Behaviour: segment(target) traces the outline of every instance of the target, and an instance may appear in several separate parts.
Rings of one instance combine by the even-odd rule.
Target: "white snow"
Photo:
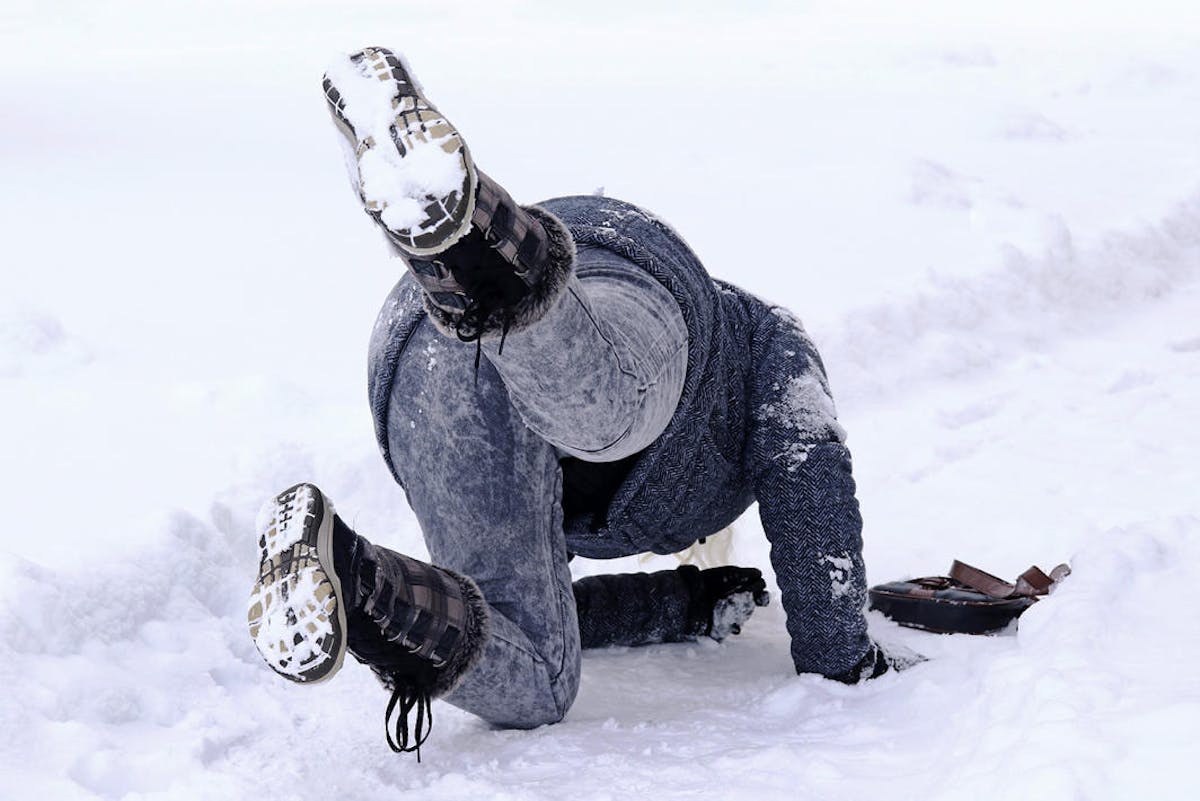
[[[282,674],[299,677],[312,668],[314,660],[328,658],[318,643],[333,637],[334,629],[331,615],[337,607],[329,594],[329,578],[319,566],[309,565],[294,571],[284,571],[278,566],[280,555],[294,548],[304,537],[306,519],[314,515],[315,495],[309,486],[302,485],[281,503],[272,498],[261,507],[256,520],[256,530],[260,537],[260,573],[266,571],[253,586],[248,603],[248,624],[250,633],[260,652]]]
[[[436,367],[438,362],[437,355],[438,349],[434,343],[430,342],[426,347],[424,352],[428,358],[427,359],[426,368],[427,372],[432,372]]]
[[[334,637],[332,614],[336,607],[318,591],[328,587],[328,578],[320,568],[311,565],[261,586],[261,592],[252,593],[250,604],[250,630],[261,654],[281,673],[292,676],[300,676],[314,665],[314,661],[329,658],[319,643]],[[286,604],[280,601],[286,583]],[[307,635],[298,641],[294,638],[301,632]]]
[[[382,220],[394,231],[414,229],[426,219],[424,208],[431,198],[443,198],[460,189],[465,177],[463,162],[457,149],[446,150],[445,146],[452,136],[406,136],[406,148],[403,158],[392,143],[390,130],[395,124],[397,113],[393,105],[394,86],[389,81],[381,81],[367,68],[367,62],[353,63],[348,55],[342,55],[329,63],[325,73],[338,89],[344,104],[343,113],[351,123],[359,141],[357,160],[358,183],[364,200],[374,203],[382,210]],[[360,144],[370,138],[374,146],[364,147]]]
[[[773,421],[778,427],[791,430],[798,441],[779,443],[783,449],[778,455],[790,472],[797,471],[807,458],[808,448],[804,443],[826,441],[831,433],[838,441],[845,440],[845,432],[836,419],[836,411],[828,389],[817,375],[809,370],[786,379],[786,384],[774,386],[779,398],[775,402],[764,404],[757,410],[757,416],[764,421]]]
[[[1200,639],[1192,604],[1200,572],[1200,76],[1200,19],[1189,2],[1010,2],[992,7],[939,0],[687,5],[634,3],[294,4],[71,4],[15,0],[0,27],[5,125],[0,128],[4,285],[0,319],[0,476],[5,512],[0,568],[0,796],[18,798],[579,798],[875,799],[894,796],[996,799],[1191,799],[1200,751]],[[1070,559],[1074,573],[1001,637],[934,637],[870,617],[874,635],[930,657],[908,671],[852,688],[792,673],[778,600],[724,642],[587,653],[580,698],[563,723],[529,732],[497,731],[442,703],[421,763],[393,756],[382,739],[384,691],[352,660],[331,683],[297,688],[264,666],[246,632],[245,603],[258,564],[254,513],[262,501],[297,481],[315,481],[358,529],[382,544],[424,556],[419,529],[379,457],[365,400],[365,347],[377,308],[399,272],[344,189],[319,85],[327,54],[374,43],[404,49],[487,171],[523,202],[603,186],[608,194],[641,204],[683,233],[714,274],[796,310],[821,351],[854,458],[871,582],[943,572],[957,557],[1005,578]],[[769,570],[766,545],[753,513],[735,524],[731,560]],[[671,567],[671,558],[574,564],[578,572]]]
[[[740,633],[740,629],[752,615],[756,608],[753,593],[747,592],[737,592],[717,601],[713,609],[711,628],[708,636],[719,642],[727,638],[736,631]]]
[[[287,498],[282,508],[279,502],[273,498],[267,501],[260,507],[256,520],[256,528],[265,543],[261,556],[265,560],[272,560],[297,543],[303,538],[305,529],[304,521],[313,516],[312,506],[316,503],[315,494],[308,485],[300,485],[291,498]]]
[[[835,599],[843,597],[853,592],[854,587],[850,579],[853,568],[853,559],[849,553],[844,552],[840,555],[826,555],[821,558],[830,566],[831,594]]]

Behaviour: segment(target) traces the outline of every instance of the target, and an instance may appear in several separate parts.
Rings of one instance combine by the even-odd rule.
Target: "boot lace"
[[[420,748],[428,738],[433,725],[432,700],[429,690],[407,683],[398,681],[393,691],[385,713],[385,733],[389,747],[396,753],[415,753],[419,764],[421,760]],[[415,713],[416,720],[410,731],[410,717]],[[397,716],[393,722],[393,715]]]
[[[501,328],[499,353],[502,354],[505,341],[512,323],[516,306],[530,294],[530,288],[496,252],[486,232],[472,231],[464,240],[454,246],[445,258],[455,278],[465,290],[470,301],[455,323],[455,333],[462,342],[476,342],[474,369],[476,385],[482,350],[481,338],[489,325],[498,314]]]

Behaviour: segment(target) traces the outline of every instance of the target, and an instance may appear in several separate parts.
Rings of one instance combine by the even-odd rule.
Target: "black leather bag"
[[[1071,570],[1066,564],[1059,565],[1048,575],[1035,566],[1022,573],[1015,583],[1008,583],[988,573],[955,560],[948,576],[936,576],[876,585],[869,590],[870,606],[901,625],[939,633],[987,634],[1003,629],[1040,598],[1050,592]]]

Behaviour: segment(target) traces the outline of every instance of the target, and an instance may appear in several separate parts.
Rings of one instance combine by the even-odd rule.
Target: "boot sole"
[[[340,583],[333,562],[333,506],[312,484],[298,484],[279,494],[262,508],[258,523],[260,562],[257,580],[252,588],[248,611],[249,631],[261,656],[274,671],[294,682],[310,684],[327,680],[341,668],[346,650],[346,620],[344,606],[337,594]]]
[[[327,72],[322,82],[332,119],[353,149],[358,175],[357,188],[365,210],[378,222],[398,248],[412,256],[436,255],[468,233],[475,204],[476,172],[467,145],[452,124],[423,96],[400,58],[384,48],[367,48],[349,57],[353,70],[341,72],[337,84]],[[434,193],[420,190],[421,176],[446,171],[453,166],[462,172],[462,182],[454,188]],[[356,100],[348,107],[346,94],[352,90]],[[413,181],[403,178],[408,167]],[[408,224],[396,224],[399,218]],[[370,187],[384,187],[378,192]]]

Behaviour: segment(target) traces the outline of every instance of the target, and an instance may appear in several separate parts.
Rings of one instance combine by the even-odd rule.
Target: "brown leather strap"
[[[1030,597],[1044,595],[1048,593],[1053,581],[1041,570],[1036,566],[1032,566],[1021,574],[1017,579],[1015,592],[1019,595]]]
[[[1048,575],[1034,565],[1021,574],[1016,583],[1012,584],[968,564],[955,560],[950,569],[948,576],[966,586],[993,597],[998,598],[1028,597],[1034,598],[1048,594],[1055,584],[1070,573],[1070,567],[1064,563],[1059,565]]]
[[[998,598],[1008,598],[1015,592],[1015,586],[993,575],[955,559],[948,574],[953,579],[971,588],[990,596]]]

